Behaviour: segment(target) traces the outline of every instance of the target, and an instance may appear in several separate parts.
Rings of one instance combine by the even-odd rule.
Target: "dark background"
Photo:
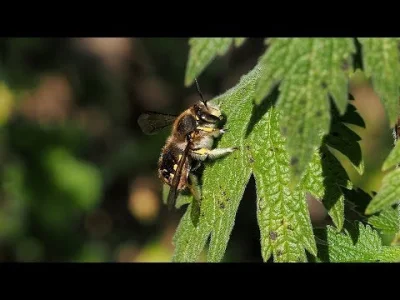
[[[0,40],[0,261],[50,261],[115,262],[170,261],[173,250],[171,240],[178,222],[186,207],[170,213],[161,202],[162,186],[157,177],[157,160],[169,130],[154,136],[143,136],[137,124],[137,118],[142,111],[149,110],[177,114],[199,99],[195,86],[185,87],[183,83],[189,48],[186,38],[91,38],[63,39],[18,38]],[[354,181],[368,189],[376,189],[383,175],[378,170],[390,147],[390,130],[382,134],[386,120],[378,99],[368,84],[355,82],[353,88],[357,107],[367,123],[367,129],[357,131],[364,139],[361,143],[366,161],[367,173],[361,179],[352,174]],[[233,48],[225,55],[214,60],[198,78],[202,92],[207,99],[222,93],[236,84],[242,75],[254,67],[258,58],[265,50],[263,39],[248,39],[239,49]],[[259,237],[256,216],[254,181],[251,181],[244,196],[224,261],[261,261]],[[327,215],[317,201],[309,200],[313,223],[323,222]]]

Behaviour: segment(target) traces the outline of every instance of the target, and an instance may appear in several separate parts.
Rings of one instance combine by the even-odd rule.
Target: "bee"
[[[198,184],[197,176],[193,172],[207,159],[216,159],[235,151],[238,147],[222,148],[213,148],[214,140],[226,132],[226,129],[218,127],[219,122],[224,120],[220,109],[217,105],[209,103],[205,101],[199,87],[197,80],[195,79],[197,90],[201,100],[200,100],[177,116],[155,112],[146,112],[140,115],[138,119],[138,123],[143,132],[149,135],[154,134],[166,127],[172,125],[172,131],[161,151],[158,163],[158,175],[162,182],[170,186],[170,190],[168,194],[167,204],[170,211],[175,205],[178,193],[188,188],[199,205],[202,197]]]

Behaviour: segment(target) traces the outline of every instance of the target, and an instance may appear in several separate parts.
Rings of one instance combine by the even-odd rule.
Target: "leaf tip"
[[[356,85],[364,83],[369,79],[369,75],[368,77],[361,68],[357,68],[354,72],[349,75],[349,79],[351,83],[352,84],[356,84]]]
[[[184,83],[185,87],[189,87],[193,82],[193,80],[192,76],[188,75],[186,77],[185,75]]]
[[[370,203],[365,210],[365,215],[371,215],[377,212],[378,212],[379,209],[375,207],[374,201],[371,201]]]
[[[381,168],[381,171],[385,172],[389,170],[394,165],[393,162],[386,160],[383,164]]]
[[[254,104],[258,106],[259,105],[262,103],[265,97],[256,92],[254,98]]]

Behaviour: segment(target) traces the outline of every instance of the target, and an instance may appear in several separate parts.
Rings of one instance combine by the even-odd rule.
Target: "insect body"
[[[197,186],[197,178],[192,172],[200,166],[202,162],[207,159],[216,159],[232,152],[237,148],[213,148],[214,139],[226,131],[217,127],[222,117],[220,109],[215,105],[205,102],[197,84],[198,91],[201,97],[201,101],[193,105],[178,116],[174,116],[151,112],[144,113],[139,117],[138,122],[144,133],[148,134],[152,134],[165,127],[172,124],[172,131],[165,144],[162,149],[158,164],[158,174],[161,180],[170,186],[170,191],[168,197],[167,204],[170,209],[175,206],[176,197],[178,192],[183,190],[189,188],[191,192],[197,201],[201,201],[201,194]]]

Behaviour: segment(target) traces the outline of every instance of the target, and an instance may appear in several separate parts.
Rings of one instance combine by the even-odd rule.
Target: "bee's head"
[[[199,103],[194,105],[194,112],[198,120],[209,123],[215,123],[222,119],[222,115],[220,110],[217,106],[210,103],[204,104],[206,103],[200,102]]]
[[[194,112],[196,116],[197,120],[209,123],[216,123],[220,120],[222,120],[222,115],[220,110],[217,106],[210,103],[207,103],[204,99],[199,86],[196,78],[195,77],[196,87],[197,85],[197,90],[201,99],[201,101],[193,106]]]

